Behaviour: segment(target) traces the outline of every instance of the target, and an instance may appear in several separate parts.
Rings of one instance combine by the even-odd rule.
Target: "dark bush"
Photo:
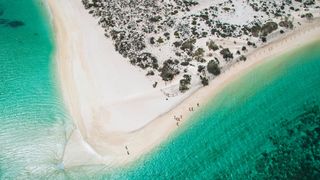
[[[209,72],[214,75],[216,76],[220,74],[221,72],[221,71],[217,63],[213,60],[209,61],[209,63],[207,64],[207,68],[208,72]]]
[[[274,22],[268,22],[262,26],[261,30],[261,34],[262,36],[266,36],[274,31],[278,29],[278,24]]]
[[[184,78],[180,80],[180,84],[179,89],[182,93],[187,92],[185,91],[189,90],[189,88],[191,80],[191,76],[186,74],[182,77]]]
[[[163,63],[163,67],[159,70],[161,72],[160,75],[164,81],[171,81],[174,77],[175,75],[179,74],[179,70],[174,67],[175,65],[173,61],[171,60],[167,60]]]
[[[221,50],[220,53],[222,56],[223,54],[223,58],[227,60],[234,58],[233,57],[233,55],[228,48],[225,48]]]
[[[186,51],[193,51],[194,47],[195,42],[196,44],[196,39],[192,38],[182,43],[181,48],[181,50]]]

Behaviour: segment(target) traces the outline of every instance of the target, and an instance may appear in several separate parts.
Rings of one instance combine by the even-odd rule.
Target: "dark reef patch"
[[[0,4],[0,16],[4,15],[4,11],[5,11],[3,6]]]
[[[6,19],[0,19],[0,25],[3,25],[8,23],[10,21]]]
[[[25,23],[21,21],[16,20],[12,21],[11,21],[7,19],[0,18],[0,25],[1,25],[12,28],[17,28],[25,25]]]
[[[15,20],[13,21],[11,21],[7,23],[8,26],[12,28],[17,28],[25,25],[25,23],[21,21]]]
[[[255,163],[255,169],[249,175],[254,179],[311,179],[320,179],[320,109],[318,104],[314,103],[305,108],[303,113],[296,117],[290,120],[285,120],[280,126],[281,131],[269,137],[269,139],[273,147],[269,152],[263,152]]]

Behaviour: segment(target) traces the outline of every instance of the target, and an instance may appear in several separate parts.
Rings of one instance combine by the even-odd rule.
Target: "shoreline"
[[[66,168],[77,166],[88,165],[105,164],[109,166],[115,166],[127,164],[137,159],[142,155],[148,152],[171,136],[178,127],[173,117],[183,115],[180,125],[186,123],[190,117],[195,112],[189,112],[189,107],[197,107],[197,103],[203,106],[213,99],[217,93],[229,83],[253,68],[267,60],[273,59],[280,55],[298,48],[317,40],[315,35],[320,36],[320,24],[318,20],[314,20],[314,22],[307,24],[302,28],[295,30],[274,41],[247,54],[247,61],[237,63],[212,81],[209,86],[199,89],[195,93],[191,93],[171,104],[172,108],[162,108],[163,112],[158,114],[159,117],[136,129],[126,132],[113,129],[104,125],[107,121],[101,120],[110,117],[114,110],[110,106],[121,106],[124,104],[119,103],[119,99],[115,99],[107,108],[102,106],[99,97],[93,95],[102,93],[89,88],[92,84],[86,84],[86,81],[94,81],[93,87],[98,87],[104,78],[100,78],[97,82],[89,72],[87,76],[79,77],[89,71],[87,58],[91,59],[91,53],[85,54],[87,40],[82,37],[89,34],[82,34],[80,29],[89,23],[78,24],[70,21],[78,15],[65,12],[58,8],[58,3],[64,3],[60,0],[46,0],[52,15],[54,38],[56,42],[55,59],[55,67],[66,106],[77,128],[72,133],[66,147],[63,159],[63,163]],[[130,97],[134,101],[139,101],[142,97],[141,104],[137,104],[130,102],[126,102],[126,97],[120,99],[130,107],[139,106],[147,101],[143,99],[158,97],[158,95],[153,93],[149,96],[141,92],[144,96],[135,93]],[[122,63],[117,67],[135,69],[129,64]],[[129,77],[133,74],[139,79],[143,75],[138,72],[130,72]],[[101,106],[99,112],[89,108],[97,105]],[[111,43],[109,43],[110,52],[114,51]],[[146,86],[142,80],[137,85]],[[99,29],[98,25],[91,29]],[[98,70],[93,72],[99,73],[99,68],[95,67]],[[75,6],[73,11],[79,11]],[[91,25],[96,22],[92,19]],[[65,20],[69,17],[69,23]],[[100,41],[108,41],[106,38]],[[64,10],[68,9],[67,4]],[[101,90],[106,90],[103,86]],[[141,117],[138,113],[137,118]],[[70,15],[66,18],[64,15]],[[91,45],[96,42],[90,42]]]

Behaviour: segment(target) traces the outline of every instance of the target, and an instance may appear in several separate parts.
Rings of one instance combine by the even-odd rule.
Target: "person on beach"
[[[125,146],[125,148],[128,156],[129,155],[130,155],[129,151],[127,146]]]

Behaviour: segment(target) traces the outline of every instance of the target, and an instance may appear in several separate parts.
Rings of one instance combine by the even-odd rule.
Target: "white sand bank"
[[[82,165],[104,164],[111,165],[122,165],[135,159],[163,141],[178,127],[173,117],[183,115],[180,125],[185,122],[187,117],[193,112],[189,112],[189,107],[197,108],[197,103],[204,104],[211,98],[225,85],[267,58],[271,57],[301,46],[320,36],[320,26],[318,21],[311,23],[296,31],[255,51],[248,56],[248,60],[236,65],[211,82],[209,86],[201,89],[188,98],[192,92],[166,100],[166,96],[159,90],[155,90],[152,86],[152,82],[141,72],[130,64],[115,51],[111,41],[105,38],[102,30],[83,7],[80,0],[47,0],[48,6],[52,14],[55,31],[57,47],[55,56],[57,69],[64,99],[76,127],[67,144],[63,160],[65,168]]]
[[[128,156],[125,148],[125,144],[129,144],[124,136],[145,126],[151,121],[160,115],[165,113],[177,105],[183,99],[189,96],[187,94],[167,99],[160,89],[154,89],[150,80],[146,77],[144,73],[133,67],[130,63],[114,50],[112,43],[104,37],[103,31],[83,7],[80,0],[65,1],[63,0],[48,0],[47,3],[51,13],[54,26],[57,46],[55,57],[58,74],[65,101],[76,126],[76,129],[72,135],[66,150],[66,154],[64,159],[66,166],[80,165],[84,163],[91,163],[87,161],[74,162],[69,153],[74,155],[73,150],[81,152],[87,150],[95,155],[95,152],[102,155],[113,156]],[[93,160],[93,164],[104,162],[99,160]],[[80,141],[83,143],[75,143],[72,141]]]

